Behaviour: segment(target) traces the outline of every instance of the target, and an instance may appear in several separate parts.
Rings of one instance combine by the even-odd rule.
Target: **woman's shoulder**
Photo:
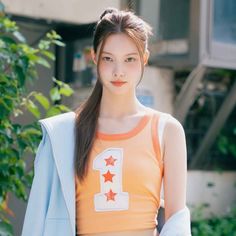
[[[159,116],[159,118],[165,118],[167,119],[172,118],[170,119],[174,118],[171,113],[161,111],[150,107],[146,107],[146,111],[152,113],[150,114],[155,114]]]
[[[165,128],[165,130],[171,130],[168,132],[174,132],[178,130],[183,130],[183,126],[182,125],[177,118],[174,117],[171,113],[165,112],[151,108],[148,108],[151,113],[156,114],[159,116],[159,123],[160,123],[164,124]]]

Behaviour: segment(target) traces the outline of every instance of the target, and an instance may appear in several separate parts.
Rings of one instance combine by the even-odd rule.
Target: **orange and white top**
[[[95,141],[89,157],[88,174],[83,183],[80,183],[76,176],[76,222],[79,234],[91,234],[95,233],[150,229],[154,229],[158,223],[156,219],[160,203],[160,196],[161,184],[163,173],[163,162],[160,149],[158,130],[157,127],[161,113],[150,108],[140,120],[136,127],[127,133],[115,134],[107,134],[97,131]]]

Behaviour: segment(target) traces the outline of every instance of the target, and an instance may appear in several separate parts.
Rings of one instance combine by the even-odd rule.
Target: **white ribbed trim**
[[[171,115],[167,113],[163,113],[163,115],[162,113],[159,119],[158,128],[157,126],[158,132],[157,131],[158,135],[160,148],[162,160],[163,160],[163,150],[161,148],[162,148],[163,136],[164,131],[166,123],[166,122],[170,116]]]

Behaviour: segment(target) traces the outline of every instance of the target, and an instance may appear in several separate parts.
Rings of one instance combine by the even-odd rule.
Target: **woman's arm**
[[[164,148],[163,152],[164,168],[164,189],[165,211],[165,222],[175,213],[179,210],[183,209],[186,205],[186,190],[187,168],[187,164],[186,143],[184,130],[182,126],[178,120],[171,116],[170,116],[166,122],[166,123],[163,135],[163,140]]]

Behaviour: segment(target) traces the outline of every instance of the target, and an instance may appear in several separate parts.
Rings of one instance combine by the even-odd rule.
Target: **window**
[[[213,25],[213,40],[217,42],[232,44],[236,45],[236,1],[234,0],[226,0],[228,1],[222,0],[215,0],[214,3]]]
[[[217,0],[211,1],[202,1],[203,6],[207,9],[206,14],[208,13],[210,15],[210,19],[205,22],[201,23],[207,25],[205,33],[206,45],[208,45],[209,49],[207,53],[209,53],[208,57],[204,63],[208,66],[218,67],[232,69],[236,69],[236,13],[235,15],[236,9],[236,1],[232,0]]]

